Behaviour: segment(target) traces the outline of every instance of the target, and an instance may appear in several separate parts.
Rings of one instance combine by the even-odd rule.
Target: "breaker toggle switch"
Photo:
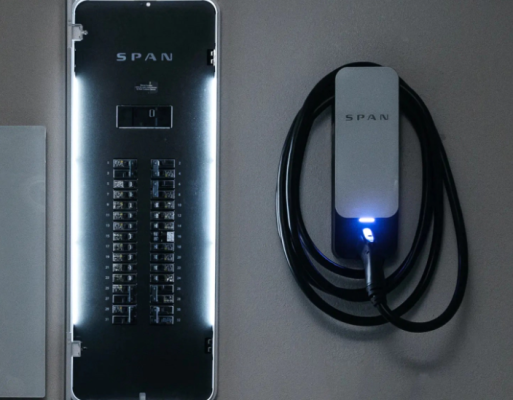
[[[136,286],[134,285],[126,285],[114,284],[112,288],[113,294],[127,294],[131,296],[135,296],[136,294]]]
[[[134,253],[113,253],[112,257],[112,261],[115,262],[132,262],[136,260],[137,259],[137,255]]]
[[[150,261],[158,263],[159,262],[174,262],[174,253],[169,253],[165,254],[151,254],[150,257]]]
[[[137,191],[124,191],[114,190],[113,193],[113,198],[116,199],[136,199],[137,197]]]
[[[137,269],[135,264],[124,264],[114,263],[112,268],[113,272],[133,272]]]
[[[174,272],[174,264],[151,264],[150,267],[151,271],[154,272]]]
[[[152,201],[151,204],[152,209],[155,210],[174,210],[175,208],[175,202],[173,201]]]
[[[169,211],[165,212],[151,212],[151,219],[156,220],[173,220],[175,219],[175,215],[174,211]]]
[[[174,179],[175,177],[175,171],[174,169],[172,170],[157,170],[159,171],[152,170],[152,178],[167,178]]]
[[[128,325],[136,323],[131,318],[122,316],[113,316],[112,319],[112,324],[115,325]]]
[[[112,298],[112,303],[116,305],[132,304],[135,303],[135,297],[128,295],[113,295]]]
[[[113,230],[116,231],[123,231],[136,230],[137,228],[137,223],[135,222],[126,223],[124,222],[114,222],[113,225]]]
[[[112,314],[117,315],[130,315],[135,316],[135,306],[131,306],[115,305],[112,308]]]
[[[160,230],[174,230],[174,222],[157,222],[151,224],[151,229]]]
[[[156,325],[173,325],[174,323],[174,317],[172,316],[168,316],[152,315],[150,318],[151,324]]]
[[[173,180],[159,180],[161,181],[156,181],[160,183],[159,184],[160,188],[167,189],[174,189],[175,187],[175,181]]]
[[[114,178],[120,178],[118,179],[129,178],[133,178],[137,177],[136,171],[124,170],[114,170],[113,175]]]
[[[151,163],[153,168],[158,171],[160,169],[174,169],[175,167],[175,160],[173,159],[155,159],[151,161]]]
[[[136,210],[137,208],[137,202],[123,201],[114,201],[113,204],[113,209],[118,210]]]
[[[151,193],[151,197],[157,199],[169,199],[173,200],[175,197],[175,192],[174,190],[166,191],[160,191],[154,192],[152,189]]]
[[[158,295],[156,296],[150,296],[150,303],[155,304],[173,304],[174,302],[174,295]]]
[[[152,187],[153,191],[158,191],[160,187],[160,189],[174,189],[175,187],[175,181],[173,180],[152,180]]]
[[[135,283],[137,275],[135,274],[113,274],[112,277],[113,283]]]
[[[121,252],[130,251],[136,251],[136,244],[134,243],[114,243],[113,246],[113,251],[123,251]]]
[[[173,283],[174,281],[174,275],[172,274],[165,274],[153,275],[153,273],[150,277],[150,281],[153,283]]]
[[[135,170],[137,167],[137,160],[133,159],[114,159],[113,162],[113,168],[116,169],[124,169]]]
[[[136,239],[136,234],[134,233],[120,233],[117,232],[113,233],[113,240],[114,242],[118,242],[135,241]]]
[[[172,285],[150,285],[150,292],[152,296],[165,295],[169,295],[174,294],[174,286]]]
[[[151,247],[151,251],[168,252],[173,252],[174,250],[174,243],[159,243],[155,244],[152,244]]]
[[[114,212],[113,215],[113,220],[133,220],[137,218],[137,214],[136,213],[128,212]]]
[[[113,183],[113,188],[116,189],[133,189],[137,188],[137,181],[133,180],[114,180]]]
[[[174,307],[172,306],[152,306],[150,310],[150,312],[154,314],[165,315],[173,315],[174,313]]]

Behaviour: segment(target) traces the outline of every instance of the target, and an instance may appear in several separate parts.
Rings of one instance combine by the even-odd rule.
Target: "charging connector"
[[[375,305],[386,302],[385,277],[384,270],[384,258],[376,254],[374,234],[370,228],[364,228],[362,231],[363,236],[361,242],[362,242],[360,255],[365,273],[366,283],[366,290],[370,301]]]

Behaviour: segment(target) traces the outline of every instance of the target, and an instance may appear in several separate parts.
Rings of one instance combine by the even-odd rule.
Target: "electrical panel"
[[[67,386],[68,398],[89,399],[182,399],[207,400],[215,393],[217,194],[217,10],[209,1],[80,1],[70,8],[69,84],[70,110],[68,161],[69,207],[68,263],[69,271],[68,373]]]

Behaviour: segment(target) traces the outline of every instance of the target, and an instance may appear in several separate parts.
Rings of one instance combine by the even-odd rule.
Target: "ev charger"
[[[427,332],[440,328],[450,321],[459,308],[464,296],[468,274],[468,249],[465,225],[456,187],[447,156],[438,132],[428,108],[418,94],[391,69],[371,62],[358,62],[345,65],[327,74],[311,91],[294,119],[285,141],[280,161],[276,194],[276,210],[278,231],[288,265],[301,290],[316,307],[338,321],[357,326],[376,326],[389,322],[400,329],[410,332]],[[362,268],[349,267],[321,252],[308,233],[302,216],[300,193],[302,165],[314,122],[319,115],[330,106],[333,111],[334,128],[333,139],[332,248],[335,256],[341,259],[362,259]],[[401,112],[412,125],[419,139],[423,169],[421,203],[417,227],[410,250],[399,266],[386,277],[384,269],[385,259],[396,252],[398,240],[399,192],[399,120]],[[419,302],[432,281],[441,249],[444,220],[444,195],[449,204],[456,237],[458,256],[458,272],[454,293],[446,309],[434,319],[422,322],[408,320],[402,317]],[[387,298],[388,294],[397,289],[418,264],[425,246],[430,247],[423,272],[415,287],[401,304],[390,308]],[[339,309],[330,299],[337,299],[352,303],[371,302],[380,314],[363,315]],[[355,289],[332,282],[323,269],[341,277],[359,282]]]
[[[362,229],[369,228],[377,238],[375,251],[384,257],[391,256],[397,249],[399,197],[399,77],[393,69],[386,67],[350,67],[339,70],[335,79],[334,133],[333,210],[333,252],[341,258],[360,258],[359,243]]]

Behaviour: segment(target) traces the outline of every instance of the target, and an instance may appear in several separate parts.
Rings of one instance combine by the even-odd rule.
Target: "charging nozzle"
[[[384,258],[376,254],[374,250],[375,245],[375,239],[372,229],[365,227],[362,231],[362,248],[360,253],[364,268],[366,280],[366,290],[372,304],[375,305],[386,303],[385,279],[384,272]]]

